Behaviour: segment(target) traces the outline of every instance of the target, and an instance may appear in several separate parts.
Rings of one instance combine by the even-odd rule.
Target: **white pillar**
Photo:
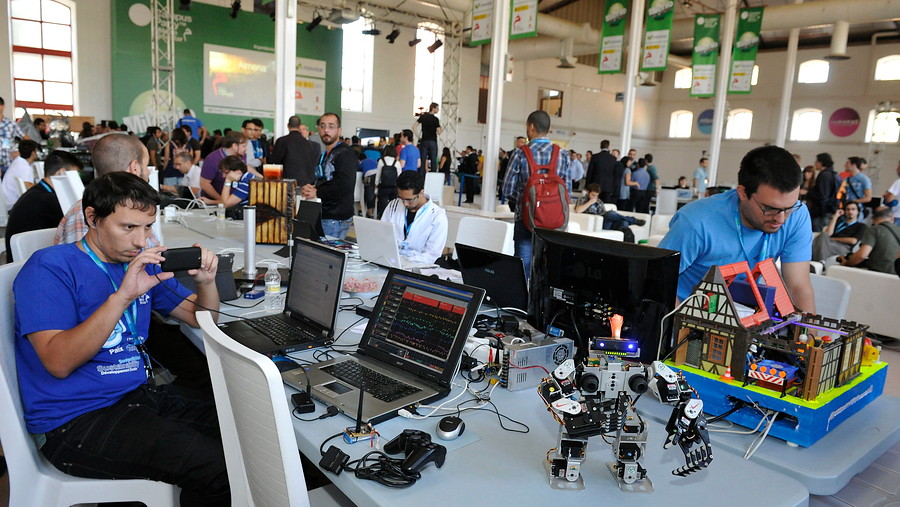
[[[484,164],[481,197],[482,196],[482,211],[494,212],[496,197],[498,154],[500,146],[500,138],[502,123],[503,92],[507,55],[509,31],[509,23],[511,7],[509,2],[505,0],[495,0],[493,12],[493,28],[490,48],[491,52],[489,82],[489,91],[487,107],[487,136],[484,154]]]
[[[796,63],[798,50],[799,36],[800,28],[794,28],[790,30],[786,56],[783,86],[781,96],[779,111],[777,119],[777,130],[774,144],[780,147],[784,147],[786,142],[793,86],[796,72]],[[798,4],[803,2],[803,0],[795,0],[794,3]]]
[[[621,141],[620,145],[623,155],[627,154],[630,148],[633,126],[636,89],[636,79],[639,73],[641,57],[643,51],[642,44],[643,23],[645,15],[645,0],[634,0],[631,4],[631,20],[630,24],[627,49],[628,53],[625,78],[624,103],[621,132]]]
[[[287,134],[287,122],[289,117],[295,114],[295,78],[297,27],[296,0],[276,0],[275,37],[276,72],[276,103],[274,125],[274,136],[278,138]]]
[[[720,56],[718,62],[716,88],[710,150],[710,163],[708,179],[708,186],[712,187],[716,185],[727,103],[727,95],[732,59],[732,50],[736,27],[737,0],[728,0],[723,29],[720,35]]]

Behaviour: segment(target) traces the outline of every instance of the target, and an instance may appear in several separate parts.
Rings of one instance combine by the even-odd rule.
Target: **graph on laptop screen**
[[[368,346],[402,361],[437,372],[442,372],[447,368],[455,368],[456,364],[447,364],[460,339],[465,340],[465,333],[459,333],[473,296],[472,292],[422,280],[397,273],[390,281],[390,285],[386,293],[383,308],[375,315],[368,341]]]

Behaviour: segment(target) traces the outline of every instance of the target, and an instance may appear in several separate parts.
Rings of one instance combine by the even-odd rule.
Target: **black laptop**
[[[496,305],[502,308],[512,307],[528,312],[528,291],[523,262],[521,258],[487,250],[463,244],[456,242],[455,247],[464,284],[483,288]]]
[[[285,384],[306,391],[308,379],[312,397],[337,409],[349,417],[366,422],[375,423],[394,417],[399,410],[416,403],[425,403],[445,397],[450,392],[452,379],[457,370],[466,340],[484,296],[485,290],[391,268],[387,276],[356,353],[314,364],[308,368],[308,378],[301,368],[282,373]],[[362,410],[359,415],[360,384],[364,386]]]
[[[284,311],[278,314],[220,324],[221,329],[235,340],[256,351],[270,356],[322,346],[330,343],[333,339],[347,258],[344,252],[304,239],[296,239],[290,281],[287,288]]]

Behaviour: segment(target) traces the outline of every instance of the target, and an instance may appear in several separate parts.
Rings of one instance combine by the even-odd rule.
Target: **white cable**
[[[465,387],[459,394],[436,407],[429,413],[425,415],[417,415],[405,410],[398,411],[398,414],[409,419],[420,420],[426,419],[433,415],[438,411],[443,409],[444,406],[458,399],[469,390],[469,383],[467,380]],[[408,416],[402,413],[400,412],[406,412]]]
[[[658,345],[658,349],[656,359],[659,360],[661,356],[662,345],[666,319],[678,312],[683,306],[696,297],[704,297],[708,306],[709,302],[709,297],[705,294],[701,292],[695,292],[683,301],[671,312],[662,317],[660,323],[660,333]]]
[[[720,433],[745,434],[752,434],[758,432],[760,427],[767,421],[767,417],[763,416],[760,420],[755,428],[751,430],[740,430],[718,429],[708,427],[708,431]]]
[[[763,433],[756,440],[755,444],[756,445],[752,444],[745,454],[744,459],[750,459],[752,456],[758,449],[766,438],[772,428],[774,424],[777,419],[777,412],[771,411],[772,418]]]

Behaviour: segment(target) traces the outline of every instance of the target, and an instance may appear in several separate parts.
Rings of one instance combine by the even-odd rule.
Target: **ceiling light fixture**
[[[430,52],[428,53],[433,53],[439,48],[443,45],[443,42],[438,39],[426,49]]]
[[[236,19],[241,8],[241,0],[234,0],[231,5],[231,9],[230,16],[231,18]]]
[[[386,38],[390,44],[394,44],[396,39],[398,38],[400,34],[400,30],[396,28],[394,28],[390,34],[386,36]]]
[[[186,11],[190,11],[190,8],[191,0],[180,0],[179,10]]]
[[[367,35],[377,36],[381,34],[381,31],[379,30],[373,25],[373,27],[362,31],[362,34]]]
[[[421,42],[421,39],[417,38],[411,39],[408,43],[410,47],[414,47],[416,45]]]
[[[308,32],[312,32],[315,28],[319,26],[323,20],[323,17],[320,15],[316,15],[310,23],[305,27]]]

